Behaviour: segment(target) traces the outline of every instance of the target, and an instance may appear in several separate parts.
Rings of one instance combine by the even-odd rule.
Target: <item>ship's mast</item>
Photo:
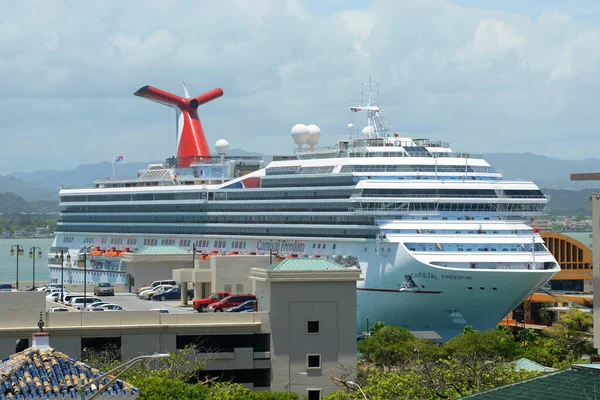
[[[361,108],[367,111],[368,126],[373,127],[373,137],[388,137],[388,133],[390,129],[389,123],[385,121],[384,117],[385,111],[379,107],[379,103],[376,96],[380,93],[376,89],[379,85],[379,83],[372,83],[371,77],[369,77],[369,82],[360,84],[364,87],[366,87],[366,91],[361,91],[362,95],[367,97],[367,102],[366,107]]]

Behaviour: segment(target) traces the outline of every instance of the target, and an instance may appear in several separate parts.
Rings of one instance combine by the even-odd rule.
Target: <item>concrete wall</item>
[[[346,367],[351,369],[356,367],[356,295],[355,282],[275,282],[271,282],[270,313],[273,353],[273,378],[272,391],[285,391],[284,384],[297,372],[307,372],[309,376],[297,375],[292,382],[290,389],[301,395],[306,395],[306,389],[322,388],[322,395],[338,389],[329,376],[340,376]],[[307,354],[321,354],[321,369],[307,369]],[[320,321],[320,334],[308,334],[306,323],[310,320]],[[264,289],[262,282],[257,282],[257,293]]]
[[[1,310],[0,327],[37,327],[37,323],[40,317],[40,312],[45,310],[46,305],[45,292],[36,292],[0,292],[0,300]]]
[[[226,290],[226,286],[230,285],[232,293],[252,293],[252,282],[249,277],[251,268],[257,268],[264,267],[269,265],[269,256],[246,255],[240,256],[221,256],[211,257],[210,261],[212,276],[212,291],[222,291]],[[241,290],[237,290],[237,285],[242,285]]]
[[[135,291],[139,288],[158,280],[172,280],[173,270],[187,268],[191,268],[191,253],[190,256],[183,260],[178,256],[170,256],[174,259],[165,261],[159,261],[160,257],[158,256],[151,262],[147,257],[141,258],[136,258],[126,263],[127,272],[134,277],[134,284],[131,291]]]

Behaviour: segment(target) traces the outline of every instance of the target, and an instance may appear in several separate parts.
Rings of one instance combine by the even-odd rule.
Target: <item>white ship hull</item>
[[[375,322],[382,321],[389,325],[405,327],[413,331],[435,331],[446,339],[456,336],[468,325],[480,330],[492,329],[516,306],[526,298],[537,287],[552,277],[558,270],[523,270],[442,268],[419,261],[395,237],[390,241],[360,240],[334,241],[323,239],[317,241],[327,244],[326,250],[313,249],[310,241],[271,237],[262,239],[250,238],[239,238],[247,243],[247,251],[268,254],[269,245],[281,254],[285,248],[295,250],[295,254],[310,256],[333,256],[339,253],[359,259],[362,279],[357,286],[357,334],[364,332]],[[92,284],[98,282],[127,283],[128,277],[125,269],[106,271],[88,267],[87,282]],[[73,263],[65,265],[63,271],[65,284],[74,283],[83,283],[84,271]],[[82,245],[83,237],[75,236],[69,251],[73,260],[77,260],[77,254]],[[61,283],[61,266],[50,265],[51,281]],[[411,290],[400,290],[409,275],[418,286]],[[500,265],[503,257],[509,257],[514,255],[494,254]],[[57,235],[53,246],[60,246],[61,235]],[[210,237],[211,241],[220,238]],[[185,238],[194,240],[204,238]]]

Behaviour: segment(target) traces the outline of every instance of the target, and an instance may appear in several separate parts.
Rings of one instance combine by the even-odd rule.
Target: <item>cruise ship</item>
[[[478,154],[454,151],[448,143],[392,133],[369,81],[363,104],[348,110],[365,116],[366,126],[360,130],[349,124],[347,136],[332,147],[318,147],[320,129],[315,125],[296,124],[292,129],[292,138],[298,147],[293,155],[276,157],[265,166],[260,158],[228,156],[228,142],[219,139],[214,155],[208,146],[197,111],[199,106],[224,94],[219,88],[191,99],[184,85],[184,98],[147,85],[134,94],[174,108],[179,112],[177,156],[138,172],[132,179],[97,179],[90,188],[67,188],[60,190],[60,214],[49,260],[52,282],[83,283],[83,272],[77,262],[85,251],[95,264],[87,269],[87,281],[127,282],[128,276],[120,255],[154,245],[175,245],[191,251],[193,246],[205,257],[216,254],[274,254],[278,257],[328,258],[349,268],[360,268],[362,278],[357,287],[357,332],[365,332],[376,320],[415,331],[435,331],[446,340],[460,333],[467,324],[479,329],[493,329],[506,314],[559,271],[558,264],[540,238],[539,231],[529,225],[530,219],[547,213],[548,199],[533,182],[506,180]],[[69,257],[58,263],[54,255],[62,249]]]

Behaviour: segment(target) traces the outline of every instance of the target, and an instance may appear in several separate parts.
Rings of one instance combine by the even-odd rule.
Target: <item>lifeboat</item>
[[[255,255],[258,253],[254,252],[248,252],[244,253],[244,255]]]
[[[235,256],[239,255],[239,253],[235,251],[233,251],[226,254],[230,256]]]
[[[100,248],[101,247],[94,247],[90,253],[91,256],[101,256],[103,252],[102,251]]]
[[[219,254],[219,251],[215,250],[211,251],[207,254],[210,256],[217,255]]]
[[[298,255],[296,254],[289,254],[284,257],[286,258],[298,258]]]
[[[110,249],[105,252],[105,256],[110,257],[114,257],[119,255],[119,253],[116,249],[115,247],[111,247]]]

